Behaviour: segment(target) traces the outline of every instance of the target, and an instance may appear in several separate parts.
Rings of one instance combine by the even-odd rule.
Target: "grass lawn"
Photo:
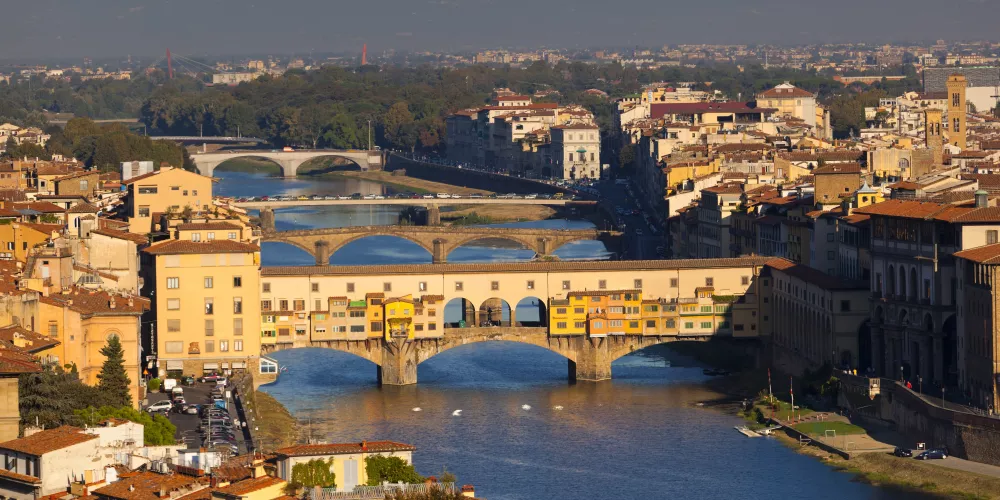
[[[829,421],[825,422],[811,422],[796,424],[791,427],[805,434],[819,436],[825,436],[827,430],[831,430],[835,431],[837,436],[850,435],[866,434],[866,431],[860,427],[849,423],[836,421]]]
[[[778,400],[778,409],[773,411],[775,418],[787,419],[791,413],[791,404],[788,402]],[[813,413],[813,410],[797,405],[798,409],[795,410],[795,415],[803,417]],[[758,403],[757,405],[765,417],[770,417],[772,413],[772,409],[768,406],[762,403]]]

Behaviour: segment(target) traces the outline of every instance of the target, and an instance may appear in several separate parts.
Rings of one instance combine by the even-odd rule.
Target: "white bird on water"
[[[531,408],[531,406],[527,404],[524,404],[520,407],[524,410],[530,410]]]
[[[462,410],[460,409],[453,411],[452,416],[461,416]]]
[[[555,410],[563,410],[563,406],[559,405],[557,405],[553,407]]]
[[[418,412],[422,411],[422,408],[418,407],[415,407],[411,410],[414,412]]]

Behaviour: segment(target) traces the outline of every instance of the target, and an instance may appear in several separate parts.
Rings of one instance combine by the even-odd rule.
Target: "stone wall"
[[[892,380],[881,379],[880,394],[872,398],[864,397],[868,389],[868,378],[840,374],[842,387],[839,402],[840,406],[856,411],[863,417],[890,423],[896,431],[913,441],[926,443],[928,447],[946,447],[950,454],[960,458],[1000,466],[1000,419],[953,410],[940,405],[940,401],[928,400]]]
[[[404,169],[408,176],[430,181],[500,193],[506,193],[510,192],[522,194],[536,193],[545,194],[553,194],[558,192],[571,193],[567,189],[528,179],[513,177],[474,170],[413,161],[399,156],[391,156],[389,162],[385,167],[385,171],[394,171],[398,169]]]

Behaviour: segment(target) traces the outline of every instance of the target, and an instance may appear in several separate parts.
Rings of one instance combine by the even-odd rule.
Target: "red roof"
[[[1000,263],[1000,243],[996,244],[992,244],[961,251],[954,254],[954,256],[982,264],[995,265]]]
[[[57,428],[41,431],[26,437],[5,442],[0,444],[0,449],[12,450],[34,456],[40,456],[44,454],[98,438],[96,434],[87,434],[80,428],[69,426],[62,426]]]
[[[815,97],[814,94],[789,84],[783,84],[773,88],[763,91],[758,94],[758,98],[777,98],[800,97]]]

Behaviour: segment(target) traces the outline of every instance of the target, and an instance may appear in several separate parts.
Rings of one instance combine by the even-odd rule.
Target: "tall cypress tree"
[[[98,376],[99,382],[98,387],[106,400],[106,404],[113,406],[132,406],[132,399],[129,388],[131,382],[124,367],[123,350],[119,338],[113,335],[109,339],[107,345],[101,349],[100,353],[107,357]]]

